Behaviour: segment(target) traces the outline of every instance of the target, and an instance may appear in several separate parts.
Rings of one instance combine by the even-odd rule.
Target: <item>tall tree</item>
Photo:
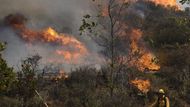
[[[113,95],[114,87],[114,75],[116,72],[119,65],[120,67],[121,58],[120,56],[121,50],[119,50],[119,47],[122,46],[121,43],[121,38],[122,30],[126,27],[124,23],[123,25],[122,19],[123,21],[125,17],[123,15],[124,12],[128,6],[128,2],[127,2],[124,0],[101,0],[97,1],[93,0],[97,6],[98,13],[97,11],[96,16],[97,17],[91,17],[91,15],[85,15],[83,20],[83,23],[80,28],[81,33],[88,32],[85,34],[90,35],[90,36],[97,44],[103,48],[103,50],[102,52],[105,56],[109,66],[108,68],[110,72],[109,73],[109,77],[108,77],[110,82],[109,83],[110,93],[111,97]]]

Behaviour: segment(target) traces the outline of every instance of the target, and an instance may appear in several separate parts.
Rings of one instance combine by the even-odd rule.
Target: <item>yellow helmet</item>
[[[164,89],[159,89],[159,93],[161,94],[165,94],[165,93]]]

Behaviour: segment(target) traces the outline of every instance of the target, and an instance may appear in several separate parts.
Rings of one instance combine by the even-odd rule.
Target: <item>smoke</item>
[[[11,14],[19,13],[26,17],[27,21],[25,24],[26,27],[35,31],[38,31],[48,27],[51,27],[55,29],[60,33],[65,33],[73,35],[80,41],[85,44],[85,45],[90,52],[90,56],[83,57],[80,61],[89,64],[98,64],[102,61],[100,55],[97,53],[102,49],[96,45],[90,37],[84,36],[80,36],[78,30],[81,24],[82,16],[88,13],[93,14],[91,0],[1,0],[0,3],[0,42],[8,42],[7,49],[5,50],[3,55],[10,65],[16,67],[19,65],[20,61],[26,57],[31,55],[38,54],[42,57],[42,64],[46,64],[48,58],[55,59],[60,59],[50,53],[56,49],[54,48],[60,48],[53,45],[40,42],[33,44],[29,44],[21,38],[19,37],[17,32],[12,29],[4,24],[4,18]],[[138,2],[132,3],[129,7],[127,11],[128,12],[125,17],[127,26],[138,29],[142,28],[141,27],[141,22],[137,22],[135,19],[139,20],[140,19],[144,19],[149,11],[151,11],[147,6],[145,0],[139,0]],[[71,64],[63,63],[65,70],[69,71],[71,67],[76,66]]]
[[[89,4],[88,0],[2,0],[0,1],[1,11],[0,9],[1,18],[2,18],[7,15],[13,13],[18,13],[18,12],[23,14],[29,18],[30,18],[30,22],[31,24],[34,23],[34,26],[38,26],[42,27],[48,24],[52,24],[56,27],[60,27],[64,25],[71,25],[73,26],[77,24],[75,23],[78,23],[80,19],[79,17],[83,15],[83,13],[89,12]],[[62,25],[60,24],[61,22],[62,24]]]
[[[7,48],[4,52],[3,55],[6,60],[7,60],[9,65],[16,67],[20,64],[21,60],[27,57],[35,54],[39,54],[42,58],[42,64],[46,64],[48,58],[54,59],[59,59],[58,57],[51,54],[51,52],[55,50],[55,48],[59,48],[59,47],[49,44],[38,42],[34,44],[30,44],[28,43],[18,36],[18,32],[16,32],[8,26],[7,27],[4,23],[4,18],[9,15],[12,14],[18,13],[23,15],[27,20],[25,27],[26,26],[31,29],[36,30],[43,29],[49,27],[49,26],[55,29],[59,32],[74,35],[78,40],[83,42],[87,47],[87,49],[89,49],[91,55],[96,56],[94,57],[88,57],[88,56],[80,60],[87,63],[84,64],[94,64],[99,63],[97,57],[99,57],[97,53],[99,49],[95,43],[89,38],[81,36],[79,36],[79,34],[78,29],[81,24],[81,18],[87,13],[91,13],[90,7],[90,3],[91,4],[89,0],[1,0],[0,3],[0,41],[2,42],[6,42],[8,43]],[[67,72],[68,71],[72,68],[70,67],[76,66],[76,65],[65,63],[63,63],[64,68]]]

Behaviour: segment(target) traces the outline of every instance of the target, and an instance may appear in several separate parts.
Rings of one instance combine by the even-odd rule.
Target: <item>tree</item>
[[[122,20],[124,20],[124,16],[121,16],[124,14],[122,14],[128,6],[128,2],[127,2],[124,0],[119,1],[115,0],[103,0],[105,1],[96,1],[99,11],[97,14],[98,14],[95,18],[91,18],[91,16],[89,15],[85,15],[83,21],[82,19],[83,23],[80,28],[81,34],[85,32],[86,31],[87,33],[85,34],[90,35],[90,36],[97,44],[103,48],[103,50],[102,52],[105,56],[109,65],[108,68],[110,72],[109,77],[108,76],[110,83],[109,81],[110,95],[112,96],[114,88],[114,75],[116,72],[117,66],[121,66],[119,64],[120,60],[120,53],[124,50],[119,50],[120,44],[122,43],[121,41],[121,37],[120,37],[122,32],[121,32],[124,27],[125,27],[123,23],[122,24]],[[96,21],[92,20],[94,19],[98,20]]]
[[[7,92],[11,90],[12,84],[16,79],[15,77],[15,73],[13,72],[13,68],[9,67],[8,67],[7,63],[2,57],[2,52],[5,48],[5,44],[4,43],[0,43],[0,94],[6,94]]]
[[[36,88],[37,90],[37,73],[39,69],[38,68],[39,60],[42,58],[38,55],[34,55],[36,56],[29,57],[25,60],[23,60],[21,66],[21,70],[19,71],[17,77],[18,75],[18,84],[17,82],[18,90],[18,94],[20,98],[21,101],[23,101],[23,107],[25,107],[27,103],[27,101],[28,101],[34,97],[36,93],[35,92]]]

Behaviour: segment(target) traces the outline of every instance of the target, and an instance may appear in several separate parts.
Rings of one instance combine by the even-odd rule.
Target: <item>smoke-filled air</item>
[[[189,0],[0,0],[0,107],[190,107],[190,35],[190,13]]]

